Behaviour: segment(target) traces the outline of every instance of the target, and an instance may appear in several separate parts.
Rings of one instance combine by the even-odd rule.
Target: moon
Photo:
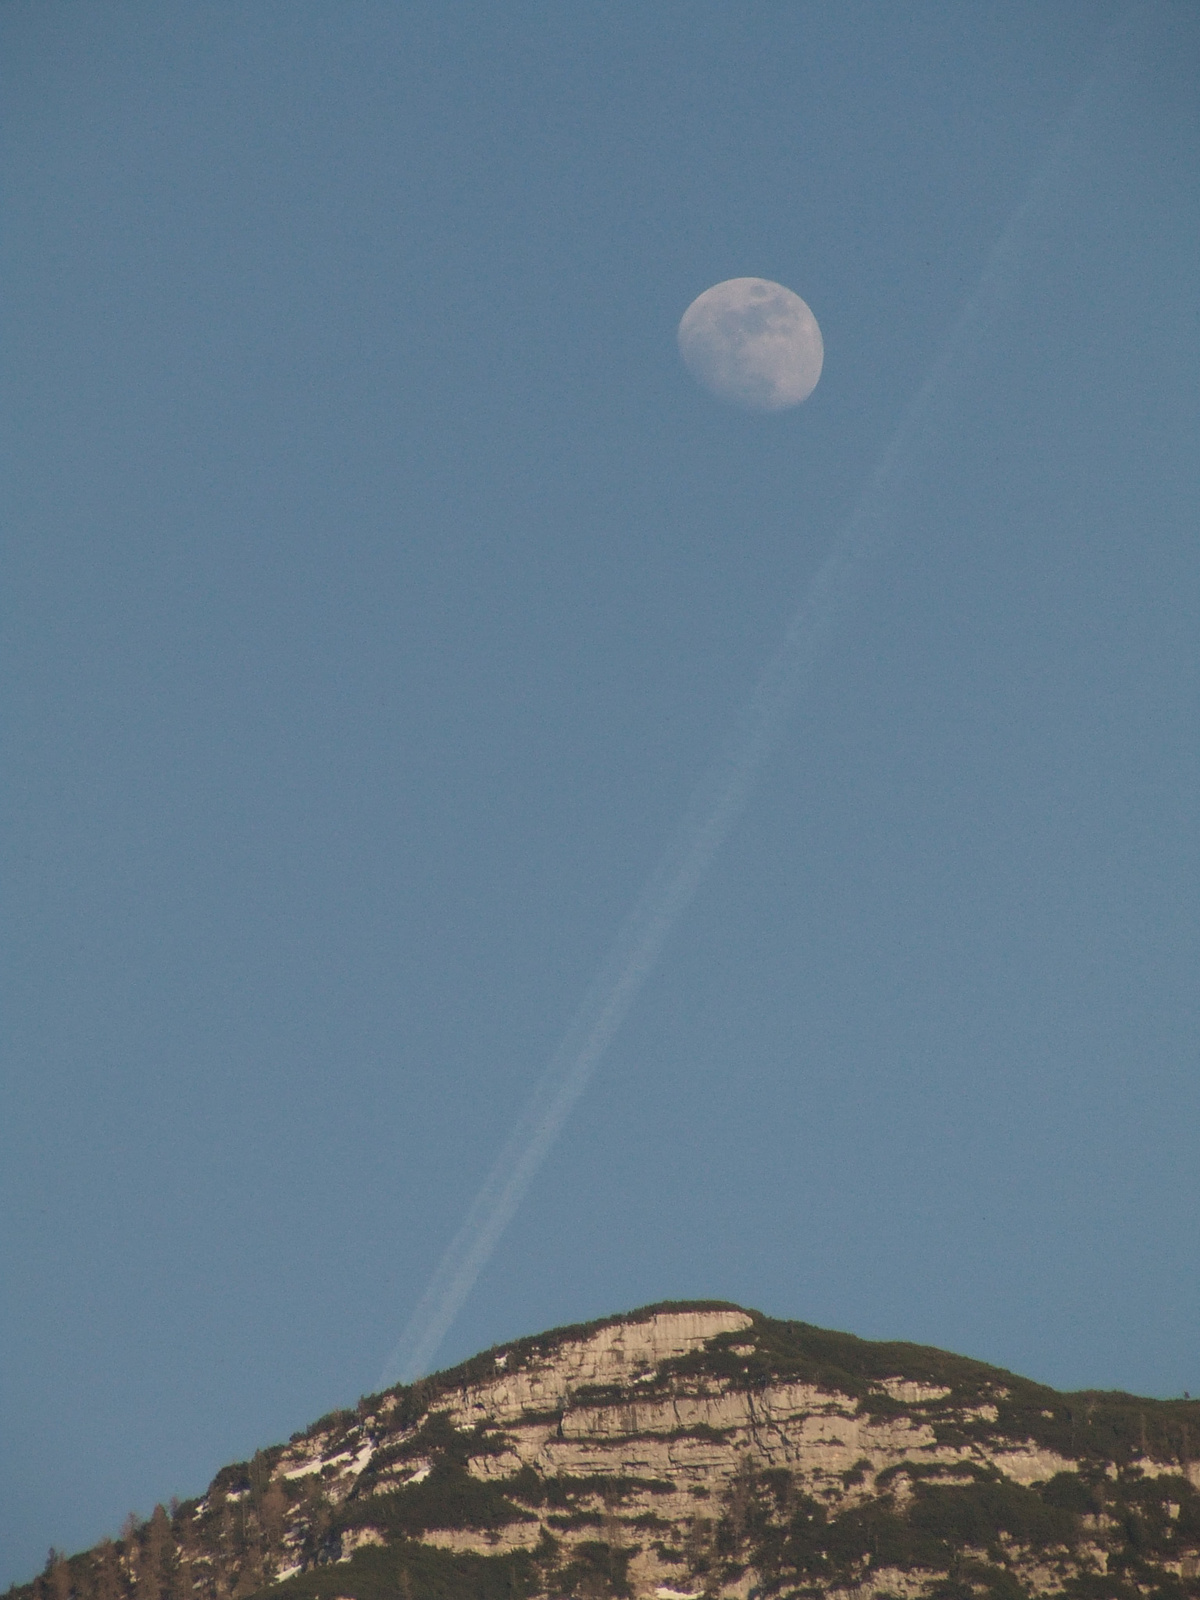
[[[799,404],[811,394],[821,375],[824,352],[820,328],[809,306],[799,296],[779,283],[754,276],[723,281],[702,292],[685,311],[676,332],[681,356],[694,377],[718,397],[753,411],[773,412]]]

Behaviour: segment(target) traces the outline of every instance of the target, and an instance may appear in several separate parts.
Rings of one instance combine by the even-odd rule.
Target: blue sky
[[[2,1581],[29,1576],[51,1543],[72,1549],[370,1387],[630,906],[1099,61],[1102,68],[1068,163],[1029,222],[991,318],[907,462],[876,558],[759,788],[440,1352],[443,1363],[513,1335],[666,1297],[719,1296],[858,1333],[938,1343],[1067,1387],[1200,1390],[1196,1048],[1200,334],[1200,21],[1184,3],[663,5],[79,4],[0,11],[4,114],[6,859]],[[811,304],[825,337],[825,373],[806,405],[771,417],[730,410],[692,383],[674,348],[677,319],[701,289],[743,274],[780,280]]]

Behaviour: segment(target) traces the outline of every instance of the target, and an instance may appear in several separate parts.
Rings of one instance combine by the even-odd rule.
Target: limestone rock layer
[[[1200,1435],[1200,1404],[1109,1394],[1062,1394],[977,1362],[912,1345],[871,1342],[718,1304],[665,1305],[489,1350],[454,1370],[374,1396],[219,1474],[205,1494],[70,1560],[54,1557],[25,1600],[386,1600],[537,1600],[541,1598],[843,1596],[954,1599],[1062,1594],[1081,1600],[1200,1600],[1200,1465],[1190,1454]]]

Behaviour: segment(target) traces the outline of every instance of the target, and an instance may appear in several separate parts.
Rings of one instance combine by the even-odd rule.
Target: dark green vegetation
[[[638,1323],[660,1311],[736,1309],[716,1303],[653,1306],[627,1317],[545,1333],[324,1418],[290,1442],[313,1445],[313,1471],[283,1476],[283,1445],[219,1471],[203,1498],[128,1520],[120,1537],[67,1560],[53,1552],[41,1577],[10,1592],[10,1600],[299,1600],[528,1600],[535,1596],[628,1597],[631,1559],[639,1549],[656,1552],[681,1590],[710,1592],[752,1582],[765,1600],[854,1588],[881,1571],[920,1574],[931,1600],[1015,1600],[1036,1590],[1082,1600],[1199,1600],[1200,1495],[1188,1479],[1192,1440],[1200,1438],[1200,1404],[1100,1393],[1063,1394],[987,1365],[931,1348],[867,1340],[752,1314],[752,1330],[718,1336],[700,1351],[630,1375],[639,1402],[701,1387],[754,1390],[796,1381],[855,1400],[860,1416],[919,1419],[943,1446],[1038,1445],[1075,1465],[1035,1488],[1023,1488],[989,1465],[900,1463],[872,1479],[869,1459],[845,1471],[828,1501],[816,1499],[785,1469],[762,1470],[743,1459],[725,1495],[692,1484],[686,1514],[660,1515],[683,1485],[631,1475],[545,1476],[528,1466],[494,1478],[471,1473],[468,1463],[508,1452],[508,1438],[494,1419],[456,1428],[439,1402],[496,1376],[498,1353],[510,1375],[615,1322]],[[574,1390],[571,1408],[629,1407],[630,1389],[609,1384]],[[436,1548],[424,1538],[466,1532],[485,1553]],[[721,1448],[727,1435],[695,1424],[679,1434]],[[923,1387],[923,1396],[895,1398],[895,1379]],[[347,1458],[370,1457],[357,1477],[342,1477]],[[503,1547],[513,1533],[529,1548]]]
[[[714,1589],[732,1583],[753,1567],[763,1596],[818,1592],[858,1586],[873,1568],[947,1574],[935,1590],[939,1599],[980,1593],[1015,1599],[1029,1591],[1016,1575],[1014,1554],[1034,1554],[1049,1572],[1059,1569],[1053,1590],[1081,1600],[1133,1600],[1137,1595],[1179,1600],[1200,1594],[1200,1582],[1163,1570],[1163,1563],[1200,1544],[1200,1494],[1183,1476],[1109,1478],[1104,1474],[1062,1473],[1038,1488],[1024,1488],[982,1468],[954,1474],[900,1469],[878,1498],[836,1514],[798,1490],[787,1471],[756,1472],[747,1467],[736,1478],[720,1514],[693,1544],[690,1565],[702,1584]],[[1081,1573],[1070,1558],[1103,1527],[1107,1528],[1107,1573]]]
[[[862,1409],[876,1415],[903,1415],[913,1408],[893,1399],[878,1387],[882,1380],[900,1375],[912,1382],[950,1390],[942,1406],[924,1404],[942,1443],[959,1443],[972,1436],[1027,1439],[1063,1455],[1124,1464],[1142,1456],[1161,1461],[1190,1460],[1193,1443],[1200,1451],[1200,1401],[1151,1399],[1105,1391],[1060,1392],[995,1367],[935,1348],[897,1341],[877,1341],[751,1312],[755,1349],[749,1357],[736,1354],[748,1335],[720,1335],[703,1351],[662,1363],[647,1396],[668,1387],[672,1379],[703,1375],[728,1379],[753,1388],[784,1380],[802,1381],[857,1399]],[[512,1372],[550,1356],[561,1343],[588,1337],[604,1327],[647,1320],[661,1311],[742,1310],[725,1301],[663,1302],[587,1324],[569,1325],[501,1347]],[[495,1348],[398,1391],[400,1403],[393,1415],[397,1431],[411,1427],[445,1395],[495,1377]],[[328,1414],[292,1440],[311,1437],[333,1428],[348,1440],[363,1414],[382,1398],[365,1396],[357,1408]],[[937,1429],[936,1411],[990,1402],[998,1406],[997,1422]],[[619,1402],[624,1391],[614,1386],[579,1387],[573,1398],[579,1406]]]
[[[284,1600],[393,1600],[522,1600],[539,1588],[540,1571],[532,1558],[524,1553],[486,1557],[470,1554],[457,1554],[414,1543],[402,1543],[382,1548],[372,1546],[356,1553],[348,1563],[322,1566],[273,1586],[270,1593]]]
[[[1063,1393],[989,1365],[934,1348],[894,1341],[871,1341],[797,1322],[778,1321],[753,1312],[755,1351],[746,1357],[735,1353],[747,1343],[744,1334],[721,1335],[704,1351],[664,1363],[661,1378],[707,1374],[753,1388],[784,1380],[801,1381],[855,1398],[863,1411],[878,1416],[905,1415],[915,1408],[908,1402],[895,1400],[879,1387],[883,1380],[899,1375],[911,1382],[949,1390],[944,1400],[920,1404],[941,1443],[953,1444],[999,1437],[1030,1441],[1065,1456],[1124,1466],[1141,1456],[1164,1462],[1190,1461],[1192,1443],[1200,1444],[1200,1402],[1189,1400],[1149,1400],[1117,1392]],[[949,1414],[980,1404],[995,1405],[997,1420],[959,1423]]]

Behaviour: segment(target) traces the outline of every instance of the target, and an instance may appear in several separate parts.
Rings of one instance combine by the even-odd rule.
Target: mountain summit
[[[659,1305],[597,1323],[558,1330],[488,1351],[451,1370],[371,1397],[216,1475],[203,1498],[171,1507],[80,1556],[52,1557],[43,1576],[9,1595],[25,1600],[527,1600],[543,1597],[766,1600],[775,1596],[853,1596],[853,1600],[1010,1600],[1055,1593],[1081,1600],[1200,1600],[1200,1465],[1189,1452],[1200,1431],[1200,1402],[1151,1400],[1110,1393],[1063,1394],[978,1362],[912,1344],[873,1342],[713,1302]]]

